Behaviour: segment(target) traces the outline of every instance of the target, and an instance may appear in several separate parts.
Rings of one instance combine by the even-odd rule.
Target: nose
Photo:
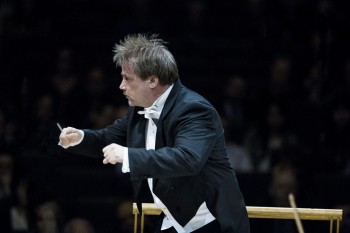
[[[125,90],[124,79],[123,79],[120,84],[119,88],[122,90]]]

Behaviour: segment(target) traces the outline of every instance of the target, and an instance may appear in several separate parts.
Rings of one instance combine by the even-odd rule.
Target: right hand
[[[63,129],[59,137],[59,141],[58,145],[59,145],[66,149],[66,148],[77,145],[78,144],[82,141],[84,135],[83,131],[72,127],[68,127]]]

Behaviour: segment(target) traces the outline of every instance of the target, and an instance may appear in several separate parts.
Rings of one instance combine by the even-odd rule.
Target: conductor
[[[121,163],[123,173],[130,173],[130,178],[134,188],[135,200],[140,211],[145,191],[150,191],[156,205],[162,209],[161,222],[155,230],[156,233],[173,233],[177,232],[186,233],[250,233],[250,228],[245,203],[234,172],[230,166],[225,147],[224,131],[218,113],[210,103],[200,95],[184,86],[180,81],[176,61],[166,46],[164,41],[156,35],[150,35],[139,34],[126,36],[120,43],[115,45],[114,53],[114,60],[121,69],[122,80],[119,87],[128,101],[129,107],[127,114],[105,128],[96,130],[86,129],[82,130],[71,127],[63,128],[59,138],[59,145],[75,153],[103,159],[103,164],[112,164]]]

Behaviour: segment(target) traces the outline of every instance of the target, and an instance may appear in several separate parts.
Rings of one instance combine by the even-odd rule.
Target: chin
[[[135,106],[135,104],[131,101],[129,99],[128,104],[130,106]]]

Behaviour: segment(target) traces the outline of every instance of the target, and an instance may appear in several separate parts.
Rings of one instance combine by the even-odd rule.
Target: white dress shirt
[[[195,216],[183,227],[177,222],[162,202],[153,192],[153,179],[148,177],[148,183],[152,194],[154,199],[154,203],[161,209],[165,215],[162,225],[161,230],[167,229],[173,226],[177,232],[182,233],[189,233],[198,229],[216,219],[215,218],[208,209],[205,202],[200,206]],[[155,101],[151,107],[143,109],[145,111],[139,111],[138,114],[145,114],[145,116],[148,120],[146,128],[146,149],[149,150],[155,149],[155,144],[157,128],[155,123],[153,122],[152,118],[158,119],[164,106],[164,104],[173,86],[172,85]],[[122,172],[130,172],[128,156],[128,151],[125,147],[124,154],[124,160],[122,168]]]

